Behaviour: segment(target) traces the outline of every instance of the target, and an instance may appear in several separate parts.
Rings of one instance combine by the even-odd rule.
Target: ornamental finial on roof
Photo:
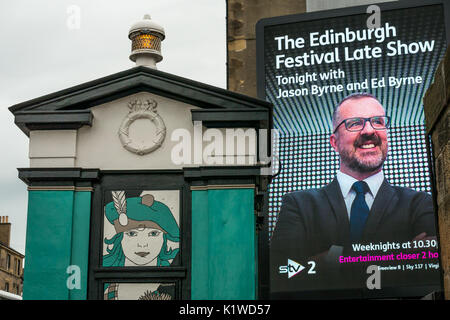
[[[141,65],[156,69],[156,63],[160,62],[163,58],[161,54],[161,41],[164,40],[165,36],[164,28],[152,20],[149,14],[145,14],[142,20],[139,21],[132,25],[129,31],[129,38],[132,42],[132,51],[129,58],[139,66]]]

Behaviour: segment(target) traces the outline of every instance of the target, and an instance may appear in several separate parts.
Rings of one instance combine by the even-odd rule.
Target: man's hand
[[[339,256],[342,255],[343,251],[343,247],[342,246],[332,245],[328,250],[311,257],[310,260],[312,260],[316,262],[317,263],[321,263],[323,262],[329,264],[336,264],[339,260]]]
[[[421,233],[415,237],[414,236],[413,241],[426,240],[437,240],[437,237],[435,236],[427,236],[427,233],[425,232],[423,232]]]
[[[328,253],[328,249],[327,251],[325,251],[314,256],[310,257],[309,261],[310,260],[311,260],[317,263],[319,263],[323,261],[326,257]]]

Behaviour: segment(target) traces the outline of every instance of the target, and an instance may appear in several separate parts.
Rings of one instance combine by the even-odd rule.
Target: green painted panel
[[[203,299],[255,299],[256,285],[256,251],[254,210],[253,206],[254,200],[254,189],[220,189],[204,191],[193,191],[192,224],[192,247],[193,253],[203,252],[192,257],[192,297],[197,297]],[[207,281],[207,294],[205,290],[205,281]],[[207,209],[207,216],[205,219],[205,205]],[[205,195],[200,193],[207,193],[207,200]],[[194,290],[200,290],[200,294]]]
[[[89,246],[90,219],[91,207],[91,192],[75,192],[72,228],[72,250],[71,265],[78,267],[80,272],[80,279],[79,283],[75,282],[71,282],[74,284],[79,284],[79,288],[75,287],[70,290],[70,300],[85,300],[87,297],[87,280],[88,268]],[[75,278],[77,271],[72,271],[72,274]]]
[[[253,189],[237,189],[233,190],[208,190],[208,204],[210,216],[210,227],[209,232],[210,240],[209,247],[210,293],[211,299],[255,299],[255,284],[254,280],[255,270],[255,239],[254,234],[255,230],[253,205],[254,201]]]
[[[60,299],[65,300],[69,298],[69,294],[66,282],[68,276],[66,271],[71,262],[72,216],[74,201],[74,191],[29,191],[27,226],[26,249],[25,260],[23,296],[25,300],[44,299],[48,300],[55,299]]]
[[[192,253],[191,258],[192,262],[191,275],[191,299],[195,300],[208,299],[208,224],[209,226],[208,217],[208,191],[192,191],[192,198]]]

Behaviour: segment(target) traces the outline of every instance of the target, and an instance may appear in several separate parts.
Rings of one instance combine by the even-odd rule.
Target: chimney
[[[10,239],[11,227],[11,223],[8,223],[8,216],[1,216],[0,219],[0,243],[7,246],[8,248],[10,245]]]
[[[156,69],[156,63],[160,62],[163,58],[161,54],[161,42],[165,37],[165,33],[163,27],[151,20],[150,15],[146,14],[142,20],[132,25],[129,31],[128,37],[132,42],[132,51],[129,58],[139,66],[145,66],[151,68]]]

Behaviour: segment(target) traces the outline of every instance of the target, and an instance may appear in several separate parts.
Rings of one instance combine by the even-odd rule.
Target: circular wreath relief
[[[157,102],[153,100],[147,100],[143,102],[139,100],[136,100],[129,103],[128,104],[130,111],[122,122],[118,132],[121,143],[126,150],[139,155],[145,155],[159,148],[162,144],[165,138],[166,132],[166,128],[163,120],[156,110]],[[132,140],[129,135],[129,130],[132,123],[136,120],[144,118],[151,120],[156,127],[156,136],[148,143],[140,144]]]

